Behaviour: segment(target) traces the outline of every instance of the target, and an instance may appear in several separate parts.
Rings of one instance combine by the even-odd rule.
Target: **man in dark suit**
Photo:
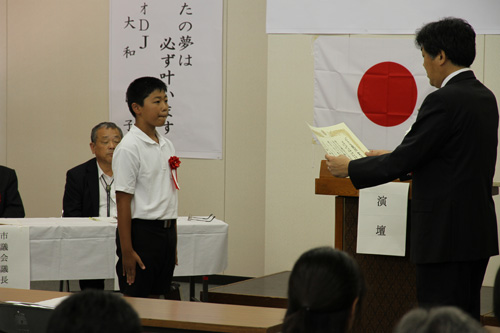
[[[411,173],[413,181],[412,188],[410,242],[410,259],[416,263],[417,281],[417,298],[421,306],[434,305],[451,305],[458,306],[479,320],[480,291],[489,257],[498,254],[497,224],[494,204],[492,198],[492,185],[496,162],[498,134],[498,108],[494,94],[477,80],[469,68],[475,57],[475,32],[468,23],[459,19],[448,18],[426,25],[417,32],[416,43],[421,48],[424,66],[431,84],[439,89],[426,97],[420,109],[416,121],[399,146],[392,152],[372,151],[367,153],[368,157],[351,161],[344,156],[335,157],[327,155],[327,164],[333,176],[344,177],[349,176],[357,189],[378,185]]]
[[[22,200],[20,194],[18,190],[18,182],[15,170],[8,168],[4,166],[0,166],[0,218],[21,218],[25,217],[25,213]]]
[[[67,171],[65,190],[63,200],[63,217],[88,217],[109,216],[116,217],[116,204],[115,193],[113,183],[112,160],[113,153],[115,148],[121,140],[123,135],[121,129],[111,122],[104,122],[95,126],[91,132],[91,138],[90,149],[96,157]],[[80,287],[82,290],[91,288],[96,289],[104,289],[104,280],[80,280]]]

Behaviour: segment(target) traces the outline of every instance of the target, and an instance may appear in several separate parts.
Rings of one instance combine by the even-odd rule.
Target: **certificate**
[[[335,156],[344,155],[352,160],[365,157],[368,150],[347,126],[344,122],[333,126],[317,128],[309,125],[309,127],[325,150],[330,155]]]

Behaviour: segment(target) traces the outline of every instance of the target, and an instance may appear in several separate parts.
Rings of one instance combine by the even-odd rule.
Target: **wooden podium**
[[[392,332],[394,326],[405,313],[417,306],[416,292],[415,267],[409,260],[409,240],[407,236],[406,257],[360,254],[356,254],[358,210],[358,201],[359,193],[348,178],[337,178],[332,176],[326,166],[326,161],[321,161],[320,177],[315,180],[315,194],[336,195],[335,202],[335,248],[345,251],[356,259],[365,277],[367,288],[366,294],[362,304],[360,317],[355,320],[354,332]],[[409,224],[410,214],[408,214],[407,223],[409,232]]]

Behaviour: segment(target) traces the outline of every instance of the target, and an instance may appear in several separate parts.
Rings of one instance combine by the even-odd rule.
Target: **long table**
[[[115,244],[116,220],[107,218],[100,219],[78,218],[25,218],[23,219],[0,219],[0,233],[3,225],[12,225],[29,227],[30,245],[30,281],[91,279],[106,279],[115,277]],[[227,266],[227,248],[228,226],[225,222],[215,219],[210,222],[196,221],[188,221],[188,217],[179,217],[177,222],[178,242],[178,257],[179,265],[175,267],[174,276],[197,276],[221,273]]]
[[[242,305],[258,306],[265,307],[282,308],[286,309],[288,306],[288,297],[287,293],[288,287],[288,282],[291,272],[288,271],[287,271],[250,279],[231,284],[214,287],[208,290],[206,298],[208,302],[215,303]]]
[[[219,304],[175,301],[152,299],[126,297],[127,302],[137,311],[144,328],[155,328],[153,332],[197,332],[201,331],[216,332],[232,332],[267,333],[280,332],[285,313],[285,309]],[[47,291],[0,288],[0,301],[39,302],[68,295],[70,293]]]

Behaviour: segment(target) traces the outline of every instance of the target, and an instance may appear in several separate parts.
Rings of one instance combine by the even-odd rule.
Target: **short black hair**
[[[157,91],[161,91],[166,92],[167,90],[166,84],[161,80],[157,78],[153,77],[142,77],[133,81],[129,86],[126,93],[126,101],[128,105],[129,110],[132,114],[135,119],[136,115],[132,108],[132,104],[135,103],[141,106],[144,106],[144,101],[152,92]]]
[[[117,129],[120,135],[120,138],[123,138],[123,133],[122,131],[115,123],[111,122],[102,122],[93,127],[93,128],[91,131],[91,141],[92,143],[96,143],[97,139],[97,131],[102,128],[106,128],[106,129],[110,128],[113,129]]]
[[[422,308],[415,308],[411,310],[402,317],[393,331],[393,333],[407,333],[448,332],[461,332],[474,333],[485,332],[480,323],[462,310],[454,306],[439,306],[430,309]]]
[[[454,65],[460,66],[470,67],[474,60],[476,54],[475,39],[476,35],[474,30],[468,22],[459,18],[448,17],[435,22],[429,23],[416,31],[416,35],[415,44],[421,49],[423,48],[432,58],[436,57],[442,50]]]
[[[121,295],[106,291],[89,289],[78,293],[73,294],[60,303],[54,310],[49,320],[47,332],[56,333],[140,333],[142,328],[139,316],[129,303],[127,303]]]

